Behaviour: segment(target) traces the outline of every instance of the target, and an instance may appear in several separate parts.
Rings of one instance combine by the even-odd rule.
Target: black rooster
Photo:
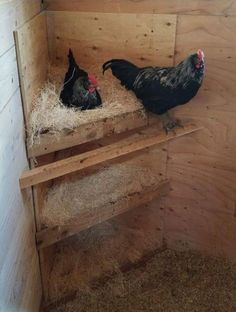
[[[102,101],[100,95],[97,90],[97,82],[94,76],[81,69],[76,63],[72,52],[70,48],[69,51],[68,57],[69,63],[69,67],[64,80],[63,88],[60,95],[60,99],[65,106],[73,107],[77,107],[82,110],[93,109],[101,105]]]
[[[202,83],[204,72],[204,54],[202,50],[198,50],[196,54],[191,55],[175,67],[148,67],[140,68],[128,61],[120,59],[112,59],[103,64],[103,74],[107,69],[111,68],[113,75],[120,80],[122,85],[124,85],[128,90],[132,90],[135,94],[142,102],[145,108],[150,111],[157,114],[163,114],[168,112],[172,108],[186,103],[192,99],[197,93]],[[163,125],[167,132],[179,124],[177,121],[170,120],[169,114],[167,114],[169,119],[167,124]]]

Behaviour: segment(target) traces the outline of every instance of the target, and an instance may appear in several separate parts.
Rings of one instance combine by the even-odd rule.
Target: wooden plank
[[[28,167],[25,150],[24,133],[24,127],[20,92],[19,87],[13,32],[16,27],[24,23],[38,13],[40,5],[40,0],[1,0],[0,5],[0,92],[1,96],[0,101],[0,198],[0,243],[1,247],[0,254],[0,311],[29,311],[34,312],[38,311],[41,298],[41,290],[40,277],[38,263],[38,255],[35,246],[34,231],[34,221],[32,205],[32,195],[30,189],[21,193],[17,182],[21,172]],[[25,8],[20,11],[20,7]]]
[[[0,95],[1,93],[0,102],[0,112],[1,112],[10,99],[17,90],[19,88],[19,84],[17,68],[15,49],[15,47],[10,48],[5,54],[0,57],[0,69],[1,67],[0,76]]]
[[[36,305],[41,299],[40,283],[37,287],[39,291],[35,294],[31,293],[27,288],[27,283],[33,273],[36,276],[34,280],[34,285],[40,282],[37,265],[31,270],[29,270],[32,257],[37,258],[34,236],[35,231],[30,189],[21,194],[18,183],[17,182],[22,171],[28,167],[25,150],[23,131],[23,121],[20,92],[19,87],[0,114],[0,175],[0,234],[0,242],[1,246],[0,255],[0,307],[5,311],[9,311],[13,307],[18,310],[21,305],[21,299],[24,295],[24,305],[27,306],[27,302],[34,300]],[[31,311],[37,311],[36,309]]]
[[[36,233],[36,237],[37,243],[39,249],[44,248],[73,235],[81,231],[89,228],[97,224],[108,220],[112,218],[142,205],[147,204],[153,200],[167,194],[169,189],[169,183],[166,181],[159,185],[155,185],[151,187],[144,187],[143,191],[140,193],[127,194],[114,203],[109,203],[102,207],[99,207],[91,212],[92,211],[85,211],[81,212],[78,216],[73,218],[64,225],[56,226],[48,228]]]
[[[16,11],[16,24],[17,28],[23,26],[23,24],[30,20],[31,19],[38,14],[39,14],[42,8],[41,7],[41,0],[14,0],[15,3],[14,4]]]
[[[148,119],[143,109],[139,109],[139,110],[123,114],[117,115],[111,118],[107,118],[101,119],[96,121],[96,123],[92,123],[81,125],[73,131],[69,133],[61,133],[59,137],[48,134],[44,134],[40,136],[39,142],[36,141],[34,145],[28,148],[28,153],[29,157],[34,157],[46,154],[68,148],[77,145],[100,139],[106,136],[113,134],[118,134],[122,132],[131,130],[145,126],[148,122]]]
[[[0,30],[1,28],[0,35],[0,56],[4,53],[14,45],[13,30],[15,29],[16,13],[14,5],[15,4],[13,0],[12,1],[8,1],[0,2]]]
[[[85,281],[101,276],[105,273],[113,270],[108,262],[101,260],[99,264],[90,262],[98,258],[103,259],[115,259],[121,266],[137,260],[145,254],[161,248],[163,240],[163,219],[164,211],[159,204],[159,198],[139,208],[134,209],[93,227],[58,243],[39,250],[41,260],[43,284],[44,284],[44,298],[46,303],[59,299],[70,292],[79,288],[87,282]],[[131,155],[123,156],[122,159],[115,159],[108,164],[104,163],[75,174],[63,177],[53,181],[53,188],[58,186],[62,183],[76,180],[94,173],[103,168],[108,171],[112,167],[123,166],[131,169],[134,180],[131,185],[127,185],[127,181],[123,180],[130,194],[140,190],[136,175],[143,181],[143,176],[137,175],[132,168],[140,168],[141,172],[151,171],[156,181],[154,184],[158,185],[166,180],[166,156],[167,158],[166,143]],[[89,143],[84,145],[80,145],[70,149],[61,151],[56,153],[54,161],[67,157],[79,154],[98,147],[113,143],[117,140],[117,136],[109,136],[98,141]],[[53,223],[48,222],[52,212],[45,202],[47,196],[49,196],[51,186],[44,183],[36,186],[37,187],[46,188],[46,190],[40,190],[40,194],[46,194],[38,197],[39,210],[41,213],[41,230],[48,224],[50,227]],[[66,208],[62,202],[54,205],[58,211],[58,215],[63,216]],[[40,166],[53,161],[47,159],[47,155],[36,158]],[[68,209],[66,215],[76,216],[75,207],[73,203]],[[106,190],[107,180],[99,186],[102,195]],[[113,182],[116,186],[118,181],[123,178],[118,176]],[[122,133],[118,139],[125,138],[128,134]],[[62,273],[64,269],[69,272],[67,276]],[[159,119],[156,115],[155,123],[158,124]],[[127,189],[124,185],[121,189]],[[105,205],[105,197],[104,202],[100,206]],[[91,245],[92,241],[96,245]],[[148,185],[152,184],[149,180]]]
[[[148,128],[136,134],[132,135],[128,138],[107,146],[75,156],[46,165],[23,173],[20,179],[20,185],[22,189],[34,185],[80,170],[90,167],[103,162],[109,160],[137,151],[150,147],[154,145],[162,143],[198,130],[202,128],[190,123],[182,129],[177,129],[175,133],[173,132],[166,135],[163,129],[160,133],[160,129]]]
[[[18,64],[19,65],[20,79],[26,121],[27,123],[32,107],[32,102],[35,95],[38,90],[43,84],[47,80],[48,62],[48,53],[47,36],[46,19],[45,14],[42,13],[38,15],[18,29],[15,33],[16,44]]]
[[[236,22],[236,17],[190,16],[179,16],[176,46],[178,52],[176,62],[183,58],[187,51],[194,50],[200,47],[204,50],[206,57],[206,75],[203,86],[196,98],[188,104],[176,109],[175,113],[177,118],[192,118],[199,121],[204,127],[204,131],[182,138],[176,142],[170,142],[168,152],[169,157],[167,169],[173,188],[168,197],[163,200],[163,205],[166,210],[166,234],[167,244],[172,248],[181,249],[190,248],[211,254],[216,254],[236,260],[235,245],[235,213],[236,191],[236,147],[235,143],[236,125],[236,108],[233,99],[236,95],[236,64],[235,60],[236,50],[235,34]]]
[[[0,37],[0,55],[1,55],[14,46],[13,31],[18,27],[22,25],[27,21],[40,12],[40,0],[7,0],[3,1],[0,1],[0,30],[1,28]]]
[[[155,64],[164,65],[172,65],[173,61],[175,39],[176,23],[176,15],[133,14],[101,13],[67,12],[48,12],[48,17],[49,35],[54,37],[49,37],[52,61],[58,63],[67,62],[67,54],[69,47],[72,48],[77,59],[82,63],[91,64],[91,60],[94,59],[101,64],[110,58],[128,58],[141,65]],[[86,28],[90,34],[85,31]]]
[[[141,0],[137,1],[133,0],[126,1],[128,0],[102,0],[98,1],[88,0],[73,0],[69,1],[59,0],[46,0],[45,2],[48,10],[61,11],[71,11],[94,12],[106,12],[129,13],[149,13],[168,14],[172,13],[177,14],[187,14],[194,15],[201,14],[224,15],[236,15],[236,5],[234,0],[223,0],[225,1],[217,0],[198,0],[194,1],[186,0],[157,0]]]

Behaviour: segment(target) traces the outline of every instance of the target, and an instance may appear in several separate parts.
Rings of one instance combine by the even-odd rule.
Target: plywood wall
[[[176,116],[183,118],[191,118],[203,124],[205,129],[200,132],[170,143],[167,148],[168,152],[167,173],[172,182],[172,190],[167,199],[163,201],[161,206],[165,209],[164,226],[164,235],[170,247],[178,249],[193,248],[213,254],[221,254],[236,260],[235,242],[236,238],[236,152],[235,137],[236,131],[235,122],[236,118],[235,99],[236,46],[235,41],[236,13],[236,2],[232,0],[200,0],[196,1],[182,0],[177,1],[147,0],[136,1],[132,0],[103,0],[99,1],[81,0],[64,1],[60,0],[46,0],[46,5],[49,12],[49,35],[51,47],[51,56],[58,61],[64,61],[62,54],[68,46],[75,47],[78,52],[80,46],[96,55],[103,49],[104,42],[98,42],[93,46],[86,45],[85,38],[80,42],[76,40],[82,30],[84,37],[89,24],[98,26],[94,34],[98,35],[109,26],[101,25],[105,20],[99,18],[111,14],[122,20],[125,15],[132,13],[132,26],[140,25],[129,33],[130,26],[118,37],[119,46],[114,39],[114,45],[108,46],[114,56],[117,49],[119,56],[127,51],[127,56],[140,64],[154,63],[159,64],[165,63],[170,64],[174,61],[176,63],[198,48],[204,49],[206,56],[206,78],[199,94],[190,104],[175,109]],[[138,46],[133,44],[132,31],[137,36],[147,32],[147,24],[141,16],[145,16],[146,21],[153,21],[152,26],[157,26],[164,13],[171,25],[165,32],[165,42],[156,40],[151,34],[152,50],[148,50],[148,38],[142,38],[143,45],[141,49],[141,60],[137,54]],[[91,18],[84,29],[78,29],[80,16],[84,22],[86,16]],[[124,46],[126,37],[131,41],[133,49]],[[63,17],[65,23],[69,25],[69,35],[64,32]],[[119,33],[119,29],[113,29],[108,37]],[[161,56],[154,52],[155,47],[161,51]],[[171,49],[162,50],[166,43]],[[124,47],[120,51],[121,39]],[[113,22],[107,19],[109,25]],[[58,51],[61,45],[63,50]]]
[[[0,2],[0,95],[0,199],[0,307],[0,311],[21,311],[34,312],[38,311],[41,297],[41,286],[40,282],[38,258],[35,246],[34,234],[35,232],[31,192],[21,194],[18,182],[19,177],[23,170],[28,167],[25,148],[24,135],[24,125],[20,90],[19,85],[13,33],[15,29],[40,11],[40,1],[30,0],[8,0]]]
[[[174,248],[181,248],[185,246],[206,251],[210,253],[222,254],[236,261],[236,251],[235,247],[236,239],[236,149],[235,141],[236,129],[235,121],[236,117],[235,94],[236,79],[235,75],[236,69],[236,44],[235,39],[236,17],[218,16],[188,16],[180,15],[178,19],[178,24],[176,42],[176,62],[183,58],[189,50],[201,48],[206,52],[206,77],[202,88],[199,94],[189,105],[176,109],[176,115],[181,118],[190,117],[202,123],[206,129],[198,133],[169,144],[169,151],[168,174],[171,178],[173,190],[165,203],[166,207],[166,237],[170,246]]]
[[[88,0],[73,0],[69,1],[59,0],[44,0],[48,10],[57,11],[70,11],[93,12],[134,13],[144,13],[173,14],[183,14],[196,15],[200,14],[204,15],[208,14],[215,15],[236,15],[236,4],[234,0],[186,0],[138,0],[102,0],[98,1]]]
[[[57,12],[48,12],[48,26],[51,60],[59,64],[67,62],[67,57],[68,49],[71,48],[79,61],[83,64],[100,63],[101,65],[110,58],[123,58],[130,59],[141,65],[152,64],[157,58],[162,65],[169,65],[173,63],[176,22],[176,15],[135,14],[125,13],[124,14],[112,13],[70,12]]]
[[[21,79],[21,87],[24,107],[24,111],[26,119],[28,122],[30,113],[31,113],[33,100],[35,95],[45,82],[48,77],[48,65],[49,67],[48,51],[47,32],[46,17],[44,12],[42,12],[23,25],[22,27],[18,27],[17,31],[15,31],[15,34],[17,50],[19,74]]]

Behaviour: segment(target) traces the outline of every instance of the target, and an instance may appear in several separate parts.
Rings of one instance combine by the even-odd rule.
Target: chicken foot
[[[183,126],[180,120],[172,118],[169,113],[170,112],[166,112],[166,113],[162,115],[163,128],[166,132],[167,135],[170,131],[173,131],[175,132],[176,127],[177,128],[183,128]]]

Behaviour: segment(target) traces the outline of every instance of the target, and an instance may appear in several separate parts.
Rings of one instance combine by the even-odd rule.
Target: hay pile
[[[110,72],[103,75],[100,68],[94,65],[85,69],[95,75],[98,82],[103,103],[102,107],[93,110],[81,111],[79,109],[67,108],[61,103],[59,97],[65,73],[67,69],[65,68],[51,67],[49,75],[49,80],[35,97],[32,112],[30,118],[30,128],[28,129],[29,143],[31,145],[40,143],[40,136],[44,133],[49,133],[59,137],[61,132],[65,131],[66,132],[71,131],[83,124],[95,122],[99,119],[113,117],[113,116],[127,112],[133,112],[143,107],[132,92],[128,92],[125,88],[121,86],[118,80],[114,78]]]
[[[64,224],[67,220],[76,215],[81,211],[90,211],[91,213],[100,207],[110,202],[115,202],[119,199],[124,197],[133,192],[141,192],[144,188],[158,183],[159,178],[151,168],[143,168],[139,166],[128,163],[119,163],[98,170],[87,176],[79,176],[75,175],[67,178],[62,182],[57,180],[52,188],[51,187],[45,197],[44,208],[42,211],[42,222],[48,226]]]
[[[121,272],[99,287],[85,290],[79,292],[74,300],[69,302],[57,305],[46,311],[57,312],[75,312],[79,311],[88,312],[129,312],[138,311],[143,312],[147,311],[168,312],[225,312],[236,311],[236,266],[222,259],[204,256],[191,252],[176,252],[167,250],[156,255],[138,267],[132,269],[125,273]]]

